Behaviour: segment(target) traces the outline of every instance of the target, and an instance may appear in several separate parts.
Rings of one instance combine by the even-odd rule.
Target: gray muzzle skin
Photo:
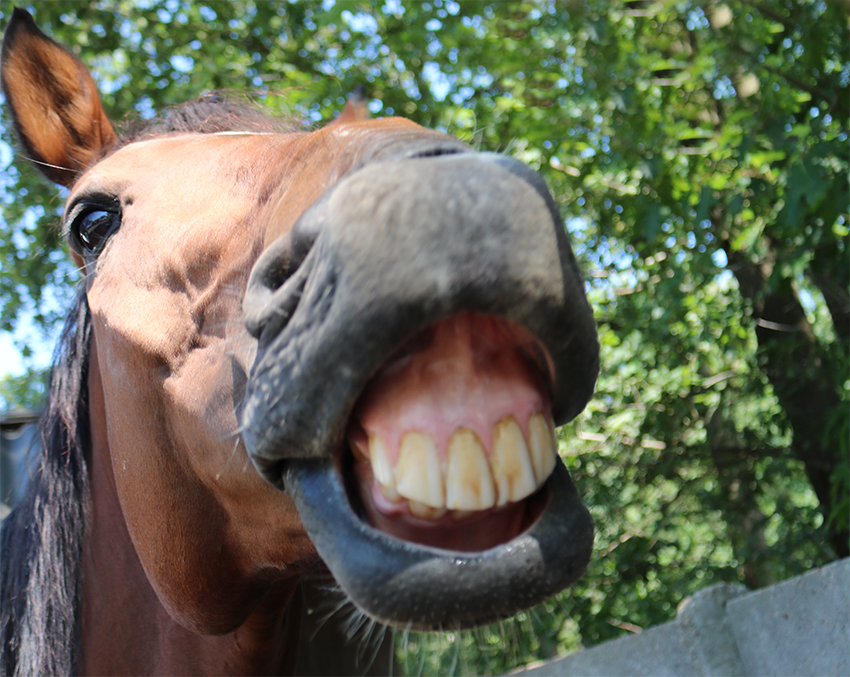
[[[590,559],[594,539],[592,518],[581,500],[563,463],[559,460],[547,484],[548,505],[532,526],[508,544],[478,552],[453,552],[401,541],[372,528],[352,512],[339,473],[328,465],[332,462],[296,460],[288,463],[283,482],[296,503],[302,522],[321,556],[346,594],[366,614],[384,623],[398,625],[406,629],[430,631],[473,627],[504,619],[540,603],[573,584],[582,575]]]
[[[354,515],[331,458],[340,450],[355,402],[370,378],[405,341],[437,320],[464,310],[504,317],[525,327],[538,339],[556,425],[574,419],[591,397],[598,371],[598,346],[595,324],[560,215],[541,177],[517,161],[491,153],[460,153],[374,162],[344,177],[301,216],[290,233],[273,242],[259,258],[250,277],[244,304],[247,329],[258,339],[258,352],[248,383],[243,412],[244,439],[252,460],[265,479],[293,494],[304,524],[331,572],[362,609],[380,620],[425,627],[478,623],[515,613],[571,584],[587,566],[593,541],[592,523],[561,463],[549,483],[549,502],[534,527],[514,541],[476,557],[397,541],[369,527]],[[400,586],[394,603],[385,598],[353,569],[371,570],[377,587],[389,576],[410,576],[417,584]],[[449,589],[445,578],[452,571],[461,578],[439,607],[431,598],[437,588]],[[504,574],[518,593],[511,595],[497,583],[500,569]],[[485,603],[494,593],[511,602],[502,609]],[[491,593],[472,594],[475,580],[487,584]]]

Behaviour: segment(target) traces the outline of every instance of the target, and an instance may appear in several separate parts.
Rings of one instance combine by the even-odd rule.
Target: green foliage
[[[0,379],[0,410],[6,410],[21,407],[37,411],[46,397],[47,372],[38,370],[30,370],[23,374],[15,376],[6,375]]]
[[[536,0],[497,2],[379,0],[271,3],[101,0],[31,5],[39,25],[93,66],[112,117],[141,116],[215,88],[247,93],[270,108],[315,122],[330,119],[356,85],[364,85],[374,114],[399,114],[449,132],[483,149],[509,152],[542,172],[557,197],[584,269],[599,324],[603,368],[596,396],[583,416],[561,430],[562,453],[597,522],[596,551],[588,572],[576,587],[511,624],[439,637],[399,635],[400,666],[412,674],[501,673],[513,667],[670,620],[683,598],[716,581],[739,581],[756,588],[792,576],[847,552],[850,488],[848,475],[850,287],[848,192],[848,103],[847,14],[843,2],[730,0],[609,3],[601,0]],[[53,225],[62,203],[18,155],[2,176],[0,320],[7,330],[28,313],[39,327],[52,327],[75,274],[60,249]],[[5,382],[1,395],[33,399]]]

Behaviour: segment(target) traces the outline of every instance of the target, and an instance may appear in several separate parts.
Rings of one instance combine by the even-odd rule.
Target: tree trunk
[[[785,277],[777,281],[771,278],[772,264],[755,265],[737,251],[733,251],[727,242],[725,246],[730,268],[737,278],[743,296],[751,302],[762,366],[788,419],[794,434],[794,453],[803,461],[808,477],[817,496],[826,521],[832,511],[831,478],[840,460],[837,449],[827,446],[824,435],[829,417],[841,403],[832,374],[790,280]],[[850,556],[850,536],[845,525],[832,525],[827,537],[838,558]]]

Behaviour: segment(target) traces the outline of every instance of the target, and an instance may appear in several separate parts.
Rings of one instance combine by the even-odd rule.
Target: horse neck
[[[88,382],[92,447],[89,467],[91,495],[91,506],[83,553],[83,595],[81,615],[82,674],[115,674],[235,674],[290,673],[294,671],[298,640],[299,599],[295,582],[270,590],[247,621],[234,632],[219,636],[201,636],[177,624],[163,607],[148,580],[135,550],[121,512],[107,440],[104,396],[93,338]]]

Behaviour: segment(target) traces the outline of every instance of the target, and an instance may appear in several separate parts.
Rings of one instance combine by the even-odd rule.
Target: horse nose
[[[494,154],[460,153],[372,163],[343,179],[302,215],[291,232],[274,242],[259,259],[252,272],[244,302],[246,325],[260,343],[245,408],[246,439],[256,461],[269,453],[273,458],[326,455],[342,438],[346,421],[356,398],[372,374],[406,338],[440,318],[465,310],[505,317],[529,329],[546,349],[551,365],[553,415],[558,423],[571,419],[584,407],[592,392],[598,368],[598,349],[594,322],[561,217],[541,177],[515,160]],[[286,424],[268,426],[268,417]]]

